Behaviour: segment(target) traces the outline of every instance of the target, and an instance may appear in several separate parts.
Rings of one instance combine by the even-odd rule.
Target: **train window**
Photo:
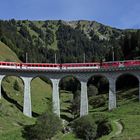
[[[75,67],[75,65],[71,65],[71,67]]]

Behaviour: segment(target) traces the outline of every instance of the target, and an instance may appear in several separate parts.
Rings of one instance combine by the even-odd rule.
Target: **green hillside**
[[[55,60],[55,55],[56,53],[58,63],[73,62],[83,62],[83,54],[86,53],[86,62],[90,62],[103,60],[112,61],[112,51],[114,51],[115,56],[115,60],[134,59],[138,58],[140,54],[140,41],[139,43],[140,35],[140,30],[122,30],[110,27],[102,24],[95,21],[86,21],[84,20],[74,21],[51,20],[41,21],[17,20],[11,19],[13,20],[4,21],[0,20],[0,40],[12,49],[16,53],[18,57],[21,61],[25,62],[25,54],[28,53],[28,62],[49,62],[53,63]]]
[[[0,41],[0,61],[13,61],[20,62],[20,61],[16,54],[6,45]]]
[[[23,85],[22,80],[18,77],[12,76],[8,76],[3,79],[2,84],[2,98],[0,102],[0,140],[23,140],[22,136],[22,132],[23,128],[25,125],[29,125],[34,123],[36,119],[34,118],[29,118],[23,115],[22,111],[23,107]],[[31,84],[31,91],[32,105],[33,115],[34,113],[38,114],[41,114],[45,112],[50,109],[51,105],[51,86],[43,81],[39,78],[34,78]],[[4,43],[0,42],[0,60],[3,61],[10,61],[21,62],[18,58],[16,54],[7,46]]]

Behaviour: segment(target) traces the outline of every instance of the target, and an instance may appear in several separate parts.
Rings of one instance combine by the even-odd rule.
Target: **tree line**
[[[54,63],[55,59],[55,55],[56,53],[58,63],[75,62],[84,62],[84,53],[85,55],[85,62],[93,62],[102,60],[111,61],[112,59],[112,54],[114,51],[114,59],[116,60],[135,59],[139,59],[140,53],[140,30],[121,30],[122,34],[119,38],[117,32],[114,31],[108,40],[104,39],[100,39],[100,37],[96,34],[95,30],[91,30],[88,38],[83,30],[81,30],[79,23],[75,29],[70,26],[65,24],[61,20],[51,23],[48,21],[44,21],[41,27],[38,27],[34,22],[30,21],[17,21],[13,19],[12,20],[6,21],[0,20],[0,40],[13,50],[21,60],[21,61],[25,62],[25,57],[26,51],[28,54],[28,62]],[[109,30],[102,25],[100,28],[100,33],[104,34]],[[57,41],[57,49],[53,49],[53,43]],[[57,29],[54,32],[53,26],[56,26]]]

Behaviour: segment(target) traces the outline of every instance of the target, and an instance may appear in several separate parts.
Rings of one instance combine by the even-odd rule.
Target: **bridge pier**
[[[1,100],[2,90],[1,91],[2,88],[2,79],[5,77],[2,75],[0,75],[0,98]]]
[[[115,108],[116,108],[116,78],[109,78],[109,110],[111,110]]]
[[[139,85],[139,103],[140,101],[140,76],[138,77]]]
[[[88,115],[88,102],[87,89],[87,81],[80,81],[81,85],[81,94],[80,107],[80,117],[85,116],[83,115]]]
[[[31,102],[31,94],[30,90],[32,88],[30,86],[32,78],[28,77],[20,77],[23,79],[24,83],[24,101],[23,110],[23,114],[29,117],[32,117],[32,113]]]
[[[52,99],[53,105],[53,109],[54,113],[56,113],[60,118],[60,103],[59,90],[59,83],[60,79],[51,79],[53,86]]]

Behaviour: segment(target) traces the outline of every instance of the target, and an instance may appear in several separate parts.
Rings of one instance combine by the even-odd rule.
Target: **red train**
[[[120,61],[104,62],[100,63],[96,62],[90,63],[67,63],[61,64],[45,63],[26,63],[10,62],[0,62],[0,68],[18,69],[47,69],[54,70],[59,69],[57,70],[61,69],[65,69],[63,70],[68,69],[96,69],[105,68],[122,67],[127,67],[136,66],[140,66],[140,60],[128,60],[126,61]]]

